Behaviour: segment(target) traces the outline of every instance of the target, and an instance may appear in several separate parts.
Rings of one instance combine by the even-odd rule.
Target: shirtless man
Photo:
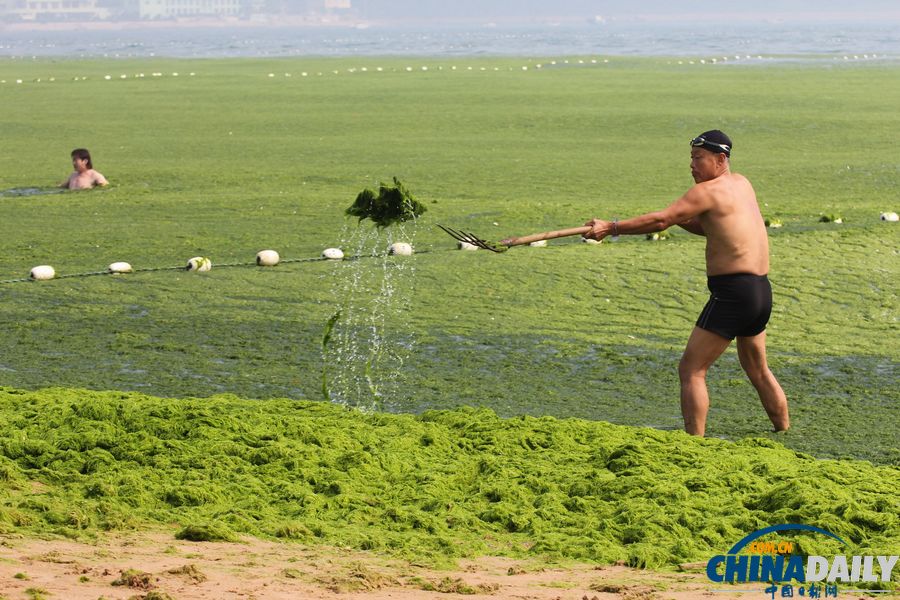
[[[79,148],[72,151],[71,155],[73,167],[75,170],[64,183],[60,184],[61,188],[81,190],[79,189],[88,189],[98,186],[105,186],[109,183],[104,176],[93,168],[89,151],[83,148]]]
[[[709,402],[706,380],[706,372],[736,337],[740,363],[754,387],[776,431],[788,430],[790,423],[787,400],[780,385],[767,365],[765,328],[771,312],[772,294],[767,275],[769,268],[768,237],[753,188],[745,177],[730,171],[731,139],[720,130],[711,130],[691,140],[691,171],[696,185],[665,209],[621,221],[593,219],[585,224],[592,227],[586,237],[597,240],[622,234],[642,234],[662,231],[675,224],[692,233],[706,237],[706,269],[711,297],[698,318],[680,362],[681,406],[686,432],[696,435],[704,435]]]

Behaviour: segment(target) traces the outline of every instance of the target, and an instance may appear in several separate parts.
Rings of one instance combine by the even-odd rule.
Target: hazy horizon
[[[700,0],[677,5],[667,0],[645,0],[639,4],[629,0],[437,0],[349,0],[350,7],[334,8],[341,3],[331,0],[266,0],[252,3],[248,0],[240,13],[222,13],[218,14],[182,12],[155,13],[146,19],[162,26],[169,22],[197,19],[238,19],[260,25],[288,25],[306,19],[308,25],[352,25],[389,26],[420,25],[435,26],[461,24],[478,25],[552,25],[559,24],[671,22],[691,23],[734,22],[752,23],[805,22],[865,23],[880,24],[900,22],[900,4],[893,0],[860,0],[850,5],[840,0],[735,0],[725,5],[719,0]],[[138,18],[138,3],[121,0],[97,0],[96,9],[106,10],[116,6],[107,16],[112,20],[134,20]],[[4,19],[0,10],[0,23],[41,26],[48,23],[75,22],[79,19],[62,11],[58,17],[21,19]],[[252,5],[252,11],[244,12]]]
[[[450,2],[439,0],[354,0],[353,7],[361,17],[376,20],[409,21],[434,21],[453,20],[503,22],[547,21],[555,18],[569,20],[600,18],[612,21],[657,19],[664,20],[726,20],[734,18],[744,20],[819,19],[881,22],[886,17],[900,18],[900,7],[895,0],[860,0],[848,8],[847,2],[836,0],[824,0],[813,2],[806,0],[734,0],[725,6],[718,0],[698,0],[683,6],[660,0],[646,0],[638,4],[628,0],[556,0],[457,0]]]

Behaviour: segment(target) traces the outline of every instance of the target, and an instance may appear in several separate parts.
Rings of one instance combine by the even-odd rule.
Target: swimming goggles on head
[[[702,147],[713,152],[723,153],[728,157],[730,157],[731,147],[726,144],[715,143],[708,140],[704,136],[699,136],[692,139],[690,142],[691,147]]]

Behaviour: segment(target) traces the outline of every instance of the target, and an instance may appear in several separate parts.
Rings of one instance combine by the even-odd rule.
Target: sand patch
[[[764,598],[761,585],[758,593],[718,593],[703,574],[703,564],[688,565],[683,573],[664,573],[613,566],[568,563],[563,566],[496,557],[460,561],[454,570],[440,570],[372,553],[329,547],[313,547],[245,538],[239,543],[182,541],[164,533],[137,533],[111,536],[94,543],[30,539],[17,536],[0,536],[0,598],[7,600],[32,599],[37,593],[48,599],[85,600],[337,600],[417,600],[467,598],[539,600],[684,600],[718,598]],[[869,597],[842,590],[842,598]]]

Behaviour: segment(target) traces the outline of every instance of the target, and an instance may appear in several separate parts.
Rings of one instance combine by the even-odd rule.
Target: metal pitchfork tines
[[[500,253],[505,252],[509,248],[507,245],[497,242],[486,241],[478,237],[473,234],[443,226],[444,225],[436,224],[446,233],[458,241],[470,244],[493,252]]]

